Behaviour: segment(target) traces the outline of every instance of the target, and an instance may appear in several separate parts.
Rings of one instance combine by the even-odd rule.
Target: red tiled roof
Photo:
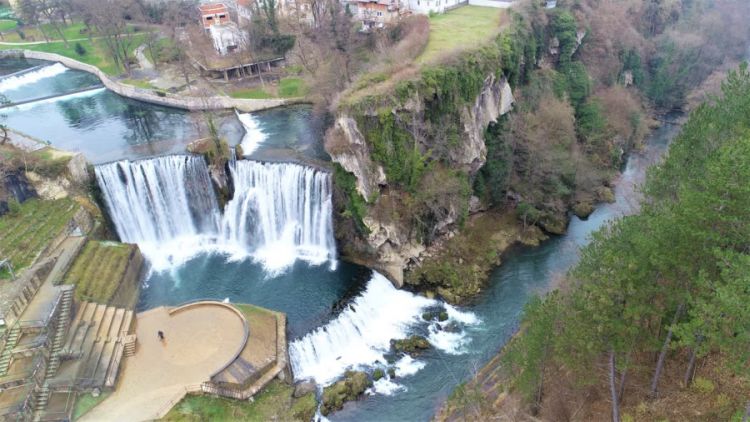
[[[199,10],[204,14],[218,13],[223,12],[227,12],[227,10],[226,6],[222,3],[212,3],[210,4],[203,4],[199,6]]]

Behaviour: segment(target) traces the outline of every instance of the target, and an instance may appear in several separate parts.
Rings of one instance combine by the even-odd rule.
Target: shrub
[[[83,56],[85,55],[87,51],[86,50],[80,42],[76,42],[75,45],[74,49],[77,55],[79,56]]]
[[[696,377],[693,383],[693,388],[700,393],[705,394],[710,394],[715,390],[715,386],[711,380],[701,377]]]

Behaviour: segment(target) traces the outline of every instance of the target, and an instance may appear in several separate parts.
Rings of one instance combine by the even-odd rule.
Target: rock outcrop
[[[346,402],[358,399],[373,383],[366,373],[358,371],[348,371],[343,379],[324,389],[322,396],[322,401],[320,409],[321,413],[325,416],[335,411],[342,409]]]
[[[433,117],[431,122],[427,115],[433,112],[430,96],[418,90],[387,108],[386,117],[393,119],[403,133],[408,133],[422,155],[438,159],[443,169],[442,174],[432,167],[424,176],[422,186],[438,192],[420,204],[429,211],[429,228],[419,227],[415,220],[425,220],[411,215],[410,204],[419,193],[407,192],[387,177],[387,164],[375,159],[373,140],[368,138],[368,132],[361,122],[370,119],[376,121],[384,112],[382,106],[365,106],[354,109],[342,107],[339,111],[333,127],[326,133],[326,149],[335,163],[355,177],[356,191],[366,205],[366,212],[361,218],[360,225],[364,227],[359,233],[339,232],[338,237],[344,251],[352,260],[363,263],[382,272],[399,288],[403,285],[404,269],[418,264],[429,243],[450,234],[469,209],[470,195],[463,195],[462,186],[469,188],[469,179],[485,164],[487,151],[484,138],[487,126],[511,110],[514,99],[508,79],[488,71],[474,100],[466,102],[455,110],[446,113],[446,125]],[[455,186],[458,172],[461,186]],[[445,187],[452,187],[453,191],[440,191]]]

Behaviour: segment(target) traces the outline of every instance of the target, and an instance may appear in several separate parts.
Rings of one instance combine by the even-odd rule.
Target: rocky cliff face
[[[388,163],[379,162],[374,155],[374,141],[367,138],[368,131],[361,127],[362,115],[372,118],[383,114],[383,107],[372,107],[356,114],[350,110],[339,111],[334,126],[326,133],[326,148],[335,163],[354,176],[356,193],[360,195],[365,205],[360,230],[337,230],[337,236],[344,254],[355,261],[363,263],[382,272],[397,286],[403,286],[404,270],[419,264],[420,258],[430,244],[452,234],[457,224],[465,215],[469,207],[469,193],[470,179],[484,164],[486,159],[485,132],[488,125],[510,111],[514,100],[508,80],[490,72],[484,79],[479,93],[472,102],[467,102],[445,117],[447,123],[457,128],[455,132],[445,131],[440,122],[427,117],[429,96],[417,91],[398,104],[389,106],[387,110],[389,117],[394,115],[400,130],[409,134],[410,140],[424,157],[429,157],[435,164],[425,172],[416,188],[409,190],[389,179],[386,170]],[[337,204],[340,211],[346,207],[341,204]]]

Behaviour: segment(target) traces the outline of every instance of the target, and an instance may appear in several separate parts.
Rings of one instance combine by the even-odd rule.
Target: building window
[[[206,16],[206,20],[211,20],[214,18],[212,16],[208,16],[207,18]]]

